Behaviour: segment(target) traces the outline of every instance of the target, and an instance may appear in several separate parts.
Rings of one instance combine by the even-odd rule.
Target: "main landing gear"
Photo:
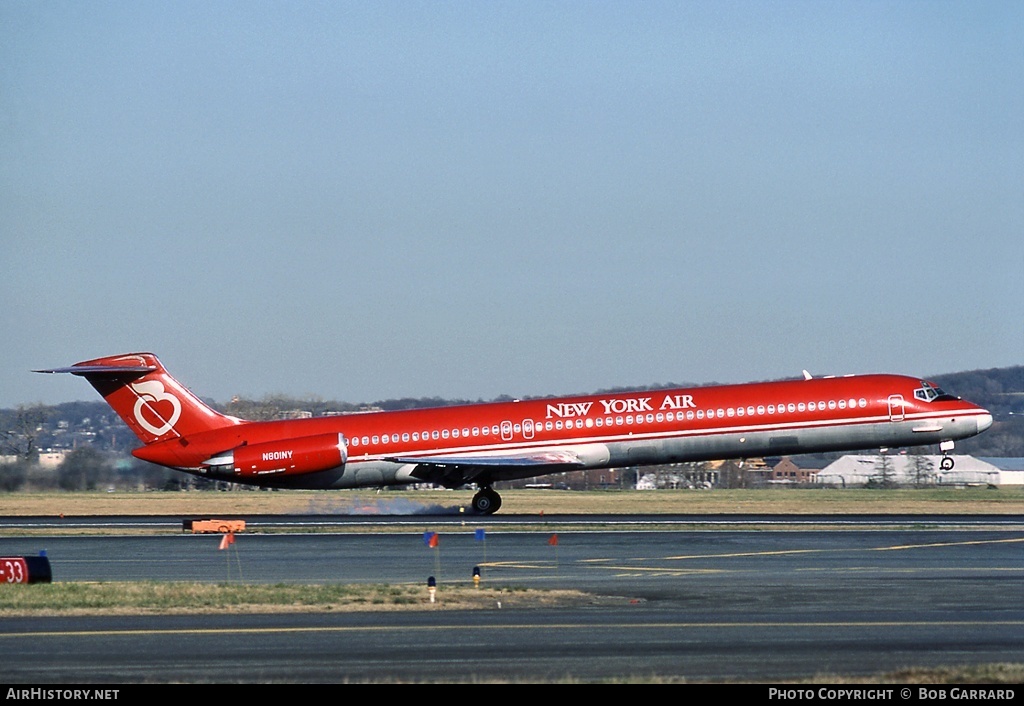
[[[476,513],[485,515],[494,513],[501,507],[501,496],[489,486],[483,486],[474,496],[472,502],[473,509]]]

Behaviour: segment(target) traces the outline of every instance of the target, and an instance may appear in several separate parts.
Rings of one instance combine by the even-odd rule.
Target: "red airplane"
[[[428,482],[454,488],[472,483],[479,487],[471,505],[478,514],[495,513],[502,501],[492,487],[496,481],[534,477],[564,471],[830,451],[940,444],[943,470],[952,469],[954,441],[979,434],[992,425],[992,414],[919,378],[894,375],[871,375],[813,378],[808,374],[797,380],[627,392],[272,421],[249,421],[222,414],[208,406],[171,376],[152,353],[135,353],[88,360],[68,367],[34,371],[46,373],[69,373],[86,378],[145,445],[132,452],[137,458],[210,479],[270,487],[315,489],[377,487]]]

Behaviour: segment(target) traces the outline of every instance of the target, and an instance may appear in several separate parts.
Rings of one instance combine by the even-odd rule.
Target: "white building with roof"
[[[941,455],[885,455],[889,468],[884,468],[881,455],[845,455],[817,473],[817,482],[821,484],[842,487],[864,486],[873,480],[878,481],[887,473],[889,481],[902,485],[912,485],[916,483],[940,485],[1024,485],[1024,464],[1002,463],[1014,459],[981,459],[966,455],[951,455],[954,461],[954,467],[947,471],[940,470]]]

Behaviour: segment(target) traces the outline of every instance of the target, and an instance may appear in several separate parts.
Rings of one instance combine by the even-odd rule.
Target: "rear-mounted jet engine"
[[[273,475],[285,475],[292,476],[320,472],[343,466],[347,460],[347,451],[344,436],[340,434],[322,434],[313,436],[287,439],[271,442],[241,446],[211,458],[203,463],[211,472],[243,478]]]

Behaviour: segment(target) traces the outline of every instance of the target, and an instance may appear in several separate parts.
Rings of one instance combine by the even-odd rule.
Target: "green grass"
[[[140,614],[323,611],[420,609],[431,607],[447,609],[491,609],[501,602],[504,607],[553,606],[598,600],[576,591],[550,591],[481,587],[454,584],[438,586],[433,604],[425,586],[407,584],[385,585],[337,584],[268,584],[176,582],[60,582],[43,584],[13,584],[3,586],[0,592],[0,617],[23,615]]]
[[[1024,513],[1024,487],[1006,486],[994,490],[985,487],[901,489],[889,490],[784,488],[644,491],[622,490],[566,491],[552,490],[501,490],[503,504],[499,514],[541,515],[548,514],[702,514],[735,513],[779,514],[898,513],[909,514],[952,513],[965,514]],[[259,492],[254,490],[167,492],[141,492],[13,493],[2,495],[5,516],[155,515],[176,517],[233,517],[257,514],[357,514],[367,516],[426,512],[469,513],[473,491],[420,491],[392,489],[379,492],[364,490]]]

